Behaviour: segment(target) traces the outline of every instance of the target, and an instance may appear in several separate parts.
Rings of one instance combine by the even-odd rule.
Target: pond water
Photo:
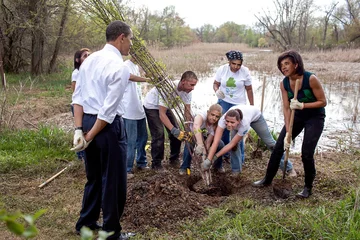
[[[327,151],[331,150],[340,151],[344,151],[350,148],[360,148],[360,121],[357,115],[359,107],[359,97],[360,83],[337,83],[335,84],[323,84],[323,86],[327,100],[325,126],[322,136],[319,141],[317,151]],[[263,80],[265,77],[266,81],[263,110],[263,114],[269,126],[270,130],[274,130],[277,133],[279,133],[284,123],[283,118],[281,94],[279,84],[284,77],[280,75],[264,75],[258,72],[252,71],[253,87],[255,104],[260,110]],[[214,77],[200,79],[193,92],[192,112],[196,112],[199,109],[205,109],[218,101],[212,88]],[[291,151],[300,152],[303,135],[302,132],[295,140]]]

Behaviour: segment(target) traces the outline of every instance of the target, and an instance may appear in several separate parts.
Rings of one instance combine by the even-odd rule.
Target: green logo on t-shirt
[[[226,88],[228,89],[226,89],[232,99],[233,96],[233,92],[232,90],[236,89],[235,79],[232,77],[230,77],[226,83]]]

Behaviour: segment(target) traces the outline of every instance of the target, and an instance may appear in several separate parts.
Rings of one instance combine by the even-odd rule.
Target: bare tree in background
[[[46,0],[30,0],[28,1],[30,13],[30,23],[32,24],[30,28],[32,38],[31,51],[31,75],[40,75],[43,71],[44,50],[45,38],[45,33],[44,31],[46,27],[47,17],[47,11]]]
[[[264,16],[256,15],[255,16],[258,20],[267,30],[270,36],[275,43],[277,47],[283,50],[291,48],[301,48],[305,46],[307,39],[307,28],[311,11],[313,4],[313,0],[274,0],[275,11],[273,14],[264,11]]]
[[[56,41],[53,54],[52,53],[52,57],[50,61],[48,72],[49,73],[53,72],[55,70],[56,62],[60,50],[61,42],[62,38],[68,13],[69,10],[70,0],[65,0],[63,13],[61,19],[60,25],[59,28],[59,32]]]
[[[327,34],[328,27],[330,18],[332,15],[338,3],[338,2],[336,3],[334,3],[329,7],[330,8],[325,10],[324,25],[323,35],[322,40],[322,47],[324,48],[325,46]]]

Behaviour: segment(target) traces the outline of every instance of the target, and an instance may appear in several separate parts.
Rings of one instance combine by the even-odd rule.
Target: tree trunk
[[[44,0],[32,0],[28,2],[30,11],[34,17],[33,18],[34,26],[33,24],[32,34],[31,69],[31,75],[37,75],[43,73],[43,62],[44,52],[45,36],[44,32],[45,28],[46,16],[46,5]]]
[[[65,0],[65,4],[61,20],[59,29],[59,33],[57,38],[54,50],[49,66],[48,73],[54,72],[57,58],[59,53],[61,43],[67,17],[68,10],[70,2],[70,0]]]
[[[4,53],[3,42],[3,36],[1,28],[1,25],[0,28],[0,75],[2,82],[2,86],[5,91],[6,87],[6,83],[4,71],[3,64],[3,57]]]

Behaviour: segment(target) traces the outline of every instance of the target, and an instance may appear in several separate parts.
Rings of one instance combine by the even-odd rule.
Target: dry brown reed
[[[325,83],[353,82],[358,83],[360,80],[360,49],[351,49],[347,50],[320,51],[306,52],[301,52],[305,68],[308,71],[313,72]],[[279,52],[270,52],[260,51],[256,54],[250,54],[247,58],[246,65],[252,71],[262,72],[268,74],[277,74],[281,75],[277,67],[277,59],[280,54]]]
[[[212,76],[216,68],[226,61],[225,53],[230,50],[238,50],[244,52],[244,64],[252,71],[256,71],[271,75],[277,75],[281,76],[276,64],[280,52],[266,51],[250,48],[244,44],[220,43],[198,43],[190,46],[179,48],[175,48],[167,50],[161,50],[154,48],[149,48],[149,50],[156,60],[163,62],[166,66],[166,71],[176,79],[180,78],[181,74],[187,70],[192,70],[200,77]],[[325,83],[346,82],[360,82],[360,49],[336,49],[328,51],[301,52],[306,70],[313,72]]]
[[[149,50],[156,60],[163,62],[166,66],[166,70],[169,75],[173,76],[174,79],[179,79],[182,73],[188,70],[194,71],[199,77],[209,76],[213,74],[213,68],[216,67],[219,62],[226,60],[225,53],[231,50],[238,50],[244,52],[249,52],[254,50],[244,44],[222,43],[198,43],[190,46],[178,48],[174,48],[166,50],[160,50],[156,48],[149,48]]]

